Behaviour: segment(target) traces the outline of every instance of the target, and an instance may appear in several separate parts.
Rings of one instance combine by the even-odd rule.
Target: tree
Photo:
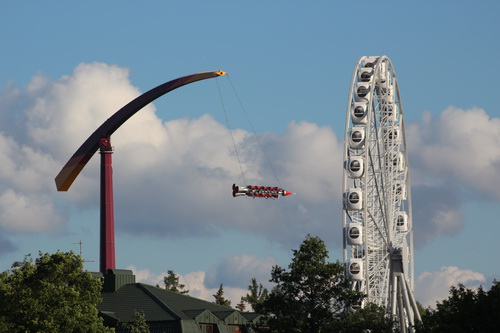
[[[339,328],[344,310],[359,302],[362,295],[358,292],[351,290],[349,281],[345,275],[343,263],[327,263],[328,252],[324,243],[320,238],[308,235],[298,250],[293,250],[293,258],[288,271],[278,266],[273,267],[270,281],[276,283],[269,296],[262,304],[261,313],[267,315],[267,323],[272,332],[334,332]]]
[[[490,332],[497,331],[500,326],[500,281],[494,281],[491,289],[486,292],[481,286],[476,290],[470,289],[461,284],[457,287],[453,286],[450,290],[448,299],[438,302],[436,310],[430,308],[426,309],[423,319],[423,324],[427,332],[469,332],[473,331],[482,332]]]
[[[236,305],[236,309],[239,311],[244,312],[246,309],[246,307],[244,299],[243,298],[245,297],[241,297],[240,302]]]
[[[121,328],[127,329],[129,333],[149,333],[150,331],[149,325],[147,324],[144,312],[141,311],[141,312],[134,310],[134,322],[128,323],[120,323]]]
[[[269,292],[261,283],[257,284],[256,278],[251,278],[251,285],[248,286],[249,294],[248,293],[240,299],[243,301],[251,305],[253,311],[259,312],[263,302],[269,297]]]
[[[102,318],[98,317],[98,312],[96,305],[101,301],[100,296],[102,285],[100,280],[83,270],[83,259],[72,252],[67,253],[59,252],[52,254],[40,254],[34,262],[29,254],[23,261],[14,263],[10,270],[2,272],[0,276],[0,331],[5,332],[113,332],[113,330],[104,326]]]
[[[339,325],[339,330],[343,333],[356,333],[360,332],[383,333],[390,333],[394,332],[394,322],[391,317],[384,308],[372,303],[370,303],[365,306],[355,311],[345,311],[341,317],[341,321]]]
[[[215,302],[213,303],[220,305],[230,307],[231,303],[231,301],[224,298],[223,294],[224,294],[223,288],[223,284],[220,284],[220,287],[216,293],[216,294],[213,295],[215,299]]]
[[[185,286],[184,284],[180,284],[179,281],[179,276],[176,275],[173,270],[168,270],[168,275],[164,277],[164,282],[165,288],[166,290],[176,292],[182,294],[188,294],[190,290],[184,290]]]

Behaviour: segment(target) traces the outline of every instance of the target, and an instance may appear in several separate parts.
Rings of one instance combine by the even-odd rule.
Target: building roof
[[[130,283],[122,286],[115,291],[103,291],[101,294],[103,300],[97,307],[106,321],[134,322],[135,318],[134,315],[135,311],[143,312],[148,323],[155,322],[171,322],[180,322],[182,326],[205,323],[207,324],[244,325],[255,319],[258,315],[251,313],[241,313],[237,310],[185,295],[149,285],[140,283]]]

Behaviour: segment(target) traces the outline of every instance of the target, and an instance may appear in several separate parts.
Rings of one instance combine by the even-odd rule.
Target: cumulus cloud
[[[213,295],[217,292],[220,286],[220,283],[213,287],[207,287],[205,282],[206,280],[206,273],[202,271],[198,271],[185,274],[184,275],[175,273],[179,278],[179,283],[185,285],[185,289],[189,291],[190,296],[205,300],[213,303],[215,299]],[[163,272],[159,274],[155,274],[147,269],[139,269],[132,265],[126,268],[133,271],[136,278],[136,282],[148,284],[163,287],[163,278],[168,275],[168,272]],[[224,297],[231,301],[231,306],[234,307],[239,303],[242,296],[246,295],[248,291],[247,288],[241,288],[228,286],[224,285]]]
[[[186,287],[190,290],[189,295],[212,302],[215,300],[214,296],[217,292],[220,286],[220,284],[214,287],[206,287],[206,273],[201,271],[189,273],[183,276],[183,281],[185,281]],[[231,301],[231,305],[233,308],[239,303],[242,296],[246,295],[248,291],[247,288],[241,288],[223,285],[224,297],[225,298]]]
[[[163,272],[159,274],[156,274],[152,272],[148,269],[140,269],[133,265],[129,265],[131,266],[126,267],[126,269],[132,270],[137,282],[143,283],[155,286],[157,285],[162,287],[163,283],[164,277],[168,275],[168,272]],[[179,281],[182,285],[183,282],[180,277]]]
[[[231,184],[242,180],[226,128],[208,115],[193,119],[185,118],[163,122],[156,114],[154,105],[148,105],[125,124],[111,137],[114,148],[115,213],[124,231],[164,237],[188,236],[193,237],[209,236],[223,227],[261,235],[283,243],[294,244],[308,232],[334,235],[329,226],[329,215],[340,214],[339,207],[332,207],[332,198],[339,198],[341,167],[340,155],[341,145],[331,129],[306,122],[290,123],[284,135],[265,133],[258,141],[254,135],[238,129],[233,132],[246,182],[261,185],[277,185],[260,145],[273,160],[273,164],[285,188],[299,192],[300,196],[276,201],[235,199],[230,196]],[[24,232],[49,230],[69,220],[68,204],[77,210],[95,207],[95,197],[98,187],[98,158],[92,159],[67,193],[56,193],[53,179],[62,166],[87,137],[106,119],[140,93],[129,81],[127,68],[99,63],[78,65],[71,74],[55,79],[37,73],[23,90],[11,85],[3,88],[0,112],[3,122],[0,126],[0,160],[2,167],[0,178],[3,190],[0,194],[5,230]],[[332,170],[337,170],[338,177],[332,176]]]
[[[99,63],[81,64],[76,67],[71,75],[54,80],[45,77],[40,74],[34,76],[26,88],[24,99],[26,105],[26,134],[34,145],[43,148],[59,160],[66,160],[99,125],[120,108],[139,95],[138,89],[132,86],[128,78],[129,73],[127,69],[116,66]]]
[[[484,110],[476,108],[465,110],[449,107],[436,117],[428,112],[424,113],[421,122],[410,124],[407,128],[407,138],[411,168],[415,234],[416,245],[421,246],[430,240],[440,236],[452,236],[460,231],[464,223],[463,203],[469,199],[492,201],[500,200],[500,178],[497,176],[500,172],[500,118],[490,118]]]
[[[55,164],[51,156],[32,147],[19,143],[14,139],[0,132],[0,163],[2,167],[0,173],[0,225],[7,235],[11,233],[27,233],[53,231],[62,223],[62,216],[58,212],[51,197],[47,193],[47,189],[51,184],[47,176]]]
[[[485,110],[477,108],[466,110],[450,107],[441,113],[438,117],[434,117],[429,113],[424,114],[422,122],[409,125],[408,138],[410,150],[412,167],[417,170],[412,180],[417,183],[433,182],[458,184],[476,192],[477,197],[484,198],[492,197],[496,200],[500,199],[500,179],[497,175],[500,171],[500,118],[489,118]]]
[[[415,282],[415,291],[416,299],[422,303],[426,307],[430,306],[435,307],[437,302],[448,298],[450,288],[459,284],[464,284],[466,287],[474,289],[478,287],[487,280],[483,274],[468,270],[464,270],[454,266],[443,266],[439,271],[433,272],[422,272],[417,278]]]
[[[278,200],[231,198],[231,184],[243,182],[226,127],[209,115],[164,121],[157,116],[155,105],[148,105],[128,121],[111,137],[114,148],[115,214],[122,232],[151,237],[209,237],[221,230],[234,230],[259,236],[289,248],[298,245],[307,234],[320,235],[332,247],[341,248],[340,218],[341,214],[342,140],[331,128],[303,121],[289,123],[283,134],[263,133],[257,141],[253,134],[241,129],[232,130],[246,182],[257,185],[278,185],[261,147],[271,159],[282,187],[299,195]],[[53,182],[55,175],[80,145],[104,120],[141,93],[130,81],[128,69],[103,63],[79,64],[71,74],[53,79],[37,73],[23,90],[9,84],[1,91],[0,110],[0,205],[5,245],[10,234],[56,230],[70,220],[69,212],[90,208],[97,209],[95,197],[98,192],[98,157],[92,159],[67,193],[57,193]],[[464,223],[462,207],[465,191],[479,199],[499,200],[500,196],[500,144],[500,119],[488,117],[484,110],[448,108],[435,118],[428,112],[419,123],[407,124],[407,130],[412,178],[415,238],[418,247],[435,237],[456,235]]]
[[[299,196],[276,201],[235,199],[230,196],[232,182],[241,182],[242,178],[226,128],[207,114],[195,119],[183,118],[164,122],[156,116],[154,105],[149,105],[135,115],[112,136],[112,143],[115,148],[114,161],[115,211],[124,231],[159,237],[203,237],[214,234],[218,229],[227,228],[257,234],[289,245],[294,244],[308,233],[330,235],[337,243],[341,240],[329,226],[330,215],[340,214],[340,207],[331,204],[340,198],[340,170],[342,145],[330,128],[306,122],[290,123],[284,135],[264,133],[258,141],[255,136],[243,130],[233,130],[233,135],[246,181],[251,184],[278,186],[260,144],[271,159],[284,188],[299,193]],[[127,69],[100,63],[78,65],[72,74],[55,80],[36,74],[23,92],[11,87],[4,92],[9,96],[5,105],[21,107],[23,135],[18,133],[7,138],[12,141],[11,152],[18,151],[21,145],[27,145],[25,152],[33,156],[26,159],[25,177],[16,179],[28,186],[36,186],[51,193],[54,175],[86,138],[106,119],[121,107],[141,93],[129,82]],[[99,175],[95,156],[65,196],[49,195],[81,209],[94,205]],[[12,187],[16,178],[5,173]],[[22,103],[13,103],[14,98],[22,99]],[[339,169],[338,175],[331,175],[334,169]],[[20,164],[13,160],[11,166]]]
[[[284,187],[289,190],[299,192],[298,196],[277,200],[253,200],[231,197],[231,184],[242,179],[227,134],[227,130],[210,116],[206,115],[196,119],[182,119],[169,121],[164,124],[166,141],[157,148],[144,144],[144,149],[138,149],[144,143],[138,142],[120,148],[120,155],[116,154],[115,179],[123,179],[116,183],[117,202],[123,202],[123,208],[117,211],[117,215],[131,231],[155,235],[171,236],[180,235],[205,235],[213,233],[216,228],[236,229],[294,244],[307,233],[330,233],[328,214],[340,214],[340,207],[332,205],[336,197],[340,197],[341,154],[335,153],[340,151],[341,146],[330,129],[309,123],[290,123],[284,135],[266,134],[260,140],[267,154],[273,157],[274,166]],[[277,185],[255,137],[242,130],[233,132],[247,183],[258,185]],[[136,145],[133,158],[123,151]],[[146,161],[151,161],[145,169],[141,159],[147,153]],[[338,177],[332,176],[332,170],[337,170]],[[135,151],[139,151],[138,158]]]
[[[244,255],[236,255],[221,260],[206,272],[198,271],[185,274],[177,274],[179,278],[179,283],[184,284],[189,291],[189,295],[212,302],[214,301],[214,295],[222,282],[224,289],[224,296],[231,301],[232,306],[237,306],[242,296],[247,295],[250,281],[246,281],[247,277],[256,277],[258,283],[262,284],[269,289],[273,288],[264,279],[260,280],[259,276],[263,277],[266,275],[262,271],[270,272],[270,267],[275,263],[272,258],[261,259]],[[436,302],[448,299],[450,287],[463,284],[468,288],[474,289],[485,284],[486,280],[484,274],[452,266],[442,266],[439,271],[422,273],[415,279],[415,298],[425,307],[436,307]],[[169,274],[165,272],[156,274],[147,269],[139,269],[132,265],[126,268],[134,272],[137,282],[163,287],[163,278]],[[227,267],[234,265],[235,272],[231,272]],[[237,277],[243,280],[235,283]],[[257,271],[251,271],[252,267]]]
[[[412,187],[412,197],[414,234],[415,246],[420,247],[439,236],[452,236],[458,234],[464,223],[464,219],[462,207],[463,199],[456,187],[451,184],[447,186],[431,184],[421,184]]]
[[[6,230],[11,230],[23,233],[26,232],[42,232],[56,227],[61,223],[61,219],[57,214],[51,201],[46,196],[30,196],[17,193],[10,189],[8,189],[0,195],[0,225]]]
[[[299,195],[279,200],[265,200],[231,197],[231,184],[243,182],[227,128],[209,115],[164,121],[157,116],[155,106],[151,104],[136,114],[113,135],[114,155],[115,214],[120,223],[120,232],[146,235],[150,237],[209,237],[224,229],[259,235],[288,248],[297,244],[309,233],[333,240],[334,246],[341,247],[341,237],[331,225],[331,216],[340,216],[340,188],[342,172],[342,144],[330,128],[307,122],[291,122],[283,134],[263,133],[258,141],[254,134],[241,129],[232,130],[245,180],[248,184],[281,186]],[[107,118],[141,93],[128,79],[128,69],[101,63],[79,64],[71,74],[53,79],[37,73],[23,90],[9,84],[1,91],[0,116],[3,121],[0,125],[0,184],[0,204],[3,209],[1,226],[8,240],[9,234],[61,230],[71,218],[71,213],[87,209],[98,209],[96,199],[99,187],[98,156],[94,156],[67,192],[59,193],[55,190],[54,177],[68,159],[91,133]],[[270,157],[281,184],[275,178],[265,155]]]
[[[205,284],[209,287],[215,288],[222,283],[226,286],[244,288],[248,286],[251,278],[256,278],[256,280],[264,285],[268,285],[272,268],[276,263],[273,257],[262,259],[250,255],[240,254],[222,258],[214,265],[208,271],[205,278]]]

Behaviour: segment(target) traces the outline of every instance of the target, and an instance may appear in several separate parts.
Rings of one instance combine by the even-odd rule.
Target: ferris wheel
[[[367,296],[361,305],[373,303],[386,308],[396,321],[401,332],[413,331],[416,322],[421,320],[413,294],[414,286],[412,215],[409,166],[403,117],[403,109],[396,74],[389,58],[385,56],[360,57],[354,71],[348,99],[344,152],[343,198],[344,204],[342,224],[344,234],[343,241],[344,251],[343,255],[347,274],[352,282],[352,287]]]

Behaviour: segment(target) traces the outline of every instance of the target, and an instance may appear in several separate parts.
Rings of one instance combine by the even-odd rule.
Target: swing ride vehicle
[[[287,191],[279,187],[261,186],[255,186],[251,185],[243,186],[239,186],[233,183],[232,188],[232,193],[233,197],[243,196],[247,196],[255,198],[268,198],[279,199],[280,196],[286,196],[296,194],[292,192]]]

